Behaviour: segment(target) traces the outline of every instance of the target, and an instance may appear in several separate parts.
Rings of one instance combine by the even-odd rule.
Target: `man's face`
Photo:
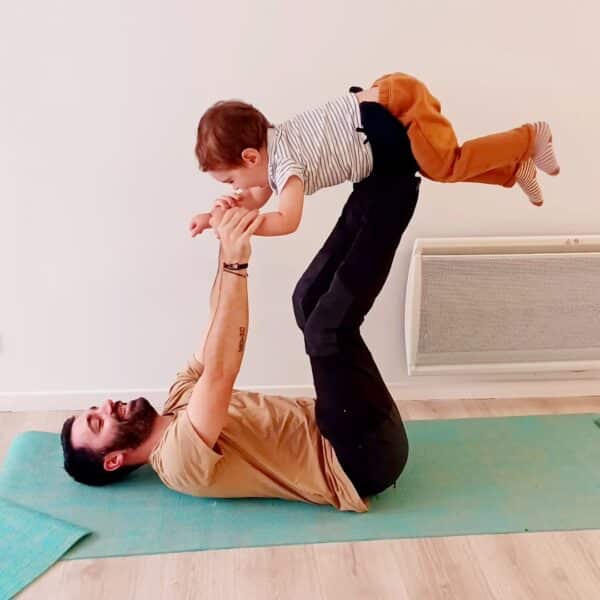
[[[141,445],[150,435],[157,413],[150,403],[144,398],[138,398],[127,403],[113,401],[109,399],[100,407],[92,407],[82,414],[76,417],[71,432],[71,443],[76,448],[85,447],[98,452],[106,451],[111,452],[116,450],[135,449]]]

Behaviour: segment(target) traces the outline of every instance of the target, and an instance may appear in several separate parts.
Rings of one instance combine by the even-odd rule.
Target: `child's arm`
[[[264,236],[271,236],[286,235],[292,233],[297,230],[301,219],[304,199],[304,185],[301,179],[296,176],[292,176],[288,180],[280,194],[278,211],[263,214],[264,219],[262,223],[255,232],[255,235]]]
[[[192,237],[200,234],[206,229],[211,227],[210,221],[211,219],[211,213],[201,213],[194,216],[189,224],[188,228]]]
[[[254,209],[261,209],[272,196],[272,191],[270,187],[262,188],[264,187],[251,187],[246,190],[249,197],[244,198],[245,194],[242,193],[241,197],[241,203],[240,205],[251,210]]]

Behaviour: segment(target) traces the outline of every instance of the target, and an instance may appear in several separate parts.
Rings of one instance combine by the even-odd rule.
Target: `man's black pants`
[[[378,103],[361,103],[362,125],[373,151],[374,169],[369,177],[355,185],[332,232],[297,284],[293,296],[294,315],[304,335],[306,351],[310,359],[316,393],[316,419],[322,435],[330,441],[343,468],[362,498],[379,493],[395,482],[405,466],[408,456],[408,442],[404,426],[396,406],[360,333],[360,327],[386,280],[403,233],[410,221],[416,205],[420,180],[414,175],[417,168],[406,133],[400,122]],[[398,331],[395,315],[390,318],[390,332]]]

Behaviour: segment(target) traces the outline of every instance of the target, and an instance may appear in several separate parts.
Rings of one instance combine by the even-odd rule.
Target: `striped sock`
[[[533,158],[537,167],[541,170],[550,175],[558,175],[560,170],[552,144],[552,133],[549,124],[544,121],[533,123],[536,135]]]
[[[528,197],[531,203],[537,206],[541,206],[543,203],[543,199],[541,189],[536,179],[536,167],[533,159],[529,158],[520,163],[519,167],[516,174],[516,181]]]

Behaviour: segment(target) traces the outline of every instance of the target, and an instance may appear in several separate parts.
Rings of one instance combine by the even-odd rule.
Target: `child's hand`
[[[245,208],[249,210],[260,209],[265,203],[257,201],[249,189],[238,189],[233,195],[235,206]]]
[[[206,229],[211,228],[211,213],[201,213],[194,216],[191,221],[188,227],[192,237],[194,237],[202,233]]]
[[[210,213],[203,213],[195,216],[192,220],[189,227],[193,237],[201,233],[208,228],[213,228],[216,237],[219,238],[217,230],[225,212],[230,209],[238,207],[241,203],[239,194],[233,194],[231,195],[223,195],[216,200]]]
[[[233,194],[229,195],[224,195],[219,197],[215,202],[213,209],[220,208],[226,210],[232,208],[238,207],[241,205],[240,198],[240,194]]]

